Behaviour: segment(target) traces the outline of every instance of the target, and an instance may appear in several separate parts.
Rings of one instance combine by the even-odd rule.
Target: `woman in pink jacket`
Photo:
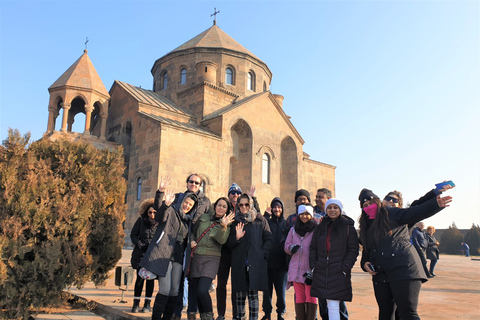
[[[317,299],[310,295],[311,282],[313,277],[309,267],[309,249],[313,234],[316,224],[313,218],[313,207],[309,204],[298,206],[298,211],[299,219],[296,220],[295,226],[290,229],[285,244],[285,252],[291,256],[288,273],[288,280],[287,289],[293,284],[295,292],[295,311],[297,320],[314,320],[316,317]]]

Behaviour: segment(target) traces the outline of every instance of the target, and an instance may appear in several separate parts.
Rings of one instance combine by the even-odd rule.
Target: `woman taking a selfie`
[[[410,242],[409,227],[413,227],[417,222],[432,216],[446,207],[453,199],[449,196],[443,197],[439,195],[428,200],[419,205],[413,205],[406,209],[394,207],[386,207],[370,189],[363,189],[360,193],[359,198],[362,211],[360,219],[360,241],[363,246],[361,264],[362,269],[372,275],[374,291],[379,309],[379,320],[391,320],[394,312],[394,305],[396,304],[401,319],[420,319],[417,312],[418,299],[421,285],[427,278],[416,250]]]

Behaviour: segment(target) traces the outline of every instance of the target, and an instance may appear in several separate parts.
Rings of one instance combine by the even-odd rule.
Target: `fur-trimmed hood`
[[[148,198],[141,202],[140,207],[139,205],[138,215],[143,218],[148,218],[147,209],[149,207],[154,205],[154,198]]]

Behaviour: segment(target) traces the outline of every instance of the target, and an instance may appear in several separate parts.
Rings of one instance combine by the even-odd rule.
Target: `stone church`
[[[335,167],[311,159],[303,150],[304,141],[282,108],[283,96],[270,92],[272,73],[267,64],[228,35],[215,24],[211,27],[155,61],[151,70],[153,77],[153,91],[116,80],[108,92],[86,52],[48,89],[50,94],[48,124],[46,136],[50,139],[66,136],[73,140],[85,140],[99,147],[123,145],[126,169],[124,174],[129,186],[126,197],[127,209],[125,228],[128,233],[137,217],[138,206],[144,198],[154,197],[161,176],[170,175],[173,179],[172,189],[177,193],[185,190],[185,178],[192,173],[198,173],[204,180],[203,190],[213,203],[219,196],[226,196],[229,186],[235,181],[245,192],[251,184],[256,186],[259,205],[263,211],[274,196],[280,196],[285,204],[285,217],[294,212],[294,192],[301,188],[310,190],[313,203],[317,188],[335,189]],[[85,114],[84,133],[72,133],[72,125],[78,113]]]

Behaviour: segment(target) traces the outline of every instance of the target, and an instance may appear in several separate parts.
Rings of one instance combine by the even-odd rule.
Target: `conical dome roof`
[[[74,62],[49,88],[49,92],[50,90],[66,86],[76,87],[80,88],[89,89],[96,91],[102,95],[109,96],[109,94],[97,72],[93,64],[88,56],[87,52],[89,51],[85,50],[81,57]]]
[[[214,25],[198,35],[170,52],[171,53],[184,50],[196,48],[220,48],[227,49],[247,54],[251,56],[256,59],[261,60],[248,50],[227,34],[216,25]]]

